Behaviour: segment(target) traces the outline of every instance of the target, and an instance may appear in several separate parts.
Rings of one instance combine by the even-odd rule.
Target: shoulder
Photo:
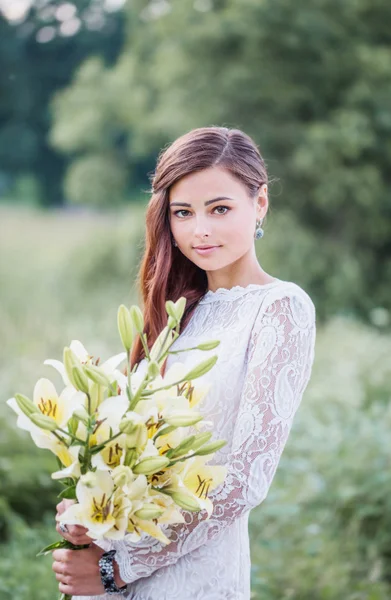
[[[316,311],[315,306],[309,294],[300,286],[294,282],[288,281],[280,280],[278,284],[272,287],[262,294],[258,294],[257,302],[259,303],[256,315],[256,321],[261,320],[265,315],[274,316],[281,314],[288,314],[303,326],[308,326],[315,323],[316,319]]]

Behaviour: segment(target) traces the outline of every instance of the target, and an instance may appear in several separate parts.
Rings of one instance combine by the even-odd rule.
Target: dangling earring
[[[178,246],[175,240],[173,238],[173,246],[176,247]]]
[[[255,239],[257,240],[263,237],[264,235],[264,231],[261,227],[261,226],[263,219],[257,219],[256,222],[256,228],[254,236]]]

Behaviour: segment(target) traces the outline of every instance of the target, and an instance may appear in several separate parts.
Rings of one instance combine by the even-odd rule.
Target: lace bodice
[[[287,440],[294,416],[310,377],[313,362],[316,330],[314,304],[306,292],[295,283],[278,280],[265,285],[251,284],[245,287],[220,288],[214,292],[208,291],[200,301],[187,326],[175,342],[172,349],[187,348],[207,340],[221,339],[220,346],[209,352],[195,350],[168,356],[167,368],[178,359],[190,366],[217,352],[219,358],[212,370],[199,379],[213,384],[199,408],[207,420],[213,422],[213,439],[225,439],[228,443],[212,457],[210,463],[227,465],[228,471],[225,481],[208,495],[215,506],[210,519],[206,521],[206,511],[195,513],[183,510],[186,523],[163,526],[165,533],[173,541],[166,546],[147,535],[138,543],[106,541],[98,542],[105,550],[115,548],[122,579],[129,583],[126,598],[132,600],[250,600],[250,556],[248,532],[248,514],[265,499]],[[90,600],[103,599],[107,596],[97,596]],[[145,358],[138,368],[145,367]]]

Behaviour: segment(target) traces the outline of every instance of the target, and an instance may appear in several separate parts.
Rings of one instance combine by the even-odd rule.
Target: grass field
[[[312,376],[270,492],[264,503],[252,511],[250,519],[253,584],[253,598],[261,600],[385,600],[391,598],[391,502],[390,498],[391,480],[389,433],[391,426],[390,390],[391,386],[391,339],[379,331],[339,317],[318,328],[315,363]],[[61,359],[63,347],[75,338],[81,340],[89,350],[103,358],[122,350],[115,325],[118,304],[138,302],[135,281],[142,248],[144,207],[133,207],[118,213],[44,212],[25,208],[13,209],[0,206],[0,427],[0,479],[0,596],[1,600],[53,600],[56,588],[49,559],[35,559],[35,553],[40,547],[55,538],[53,519],[56,489],[50,479],[51,457],[35,448],[28,437],[15,429],[15,418],[4,402],[16,391],[31,395],[35,380],[47,376],[59,383],[50,368],[42,364],[47,357]]]

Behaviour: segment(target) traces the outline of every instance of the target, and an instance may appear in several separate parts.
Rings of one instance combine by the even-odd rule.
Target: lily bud
[[[68,377],[73,386],[76,387],[74,384],[73,378],[72,371],[73,366],[78,365],[80,366],[80,362],[77,357],[74,353],[69,347],[65,347],[63,353],[63,363]]]
[[[153,360],[149,362],[147,371],[149,376],[155,378],[160,374],[160,371],[158,363],[155,361]]]
[[[133,472],[128,466],[120,465],[112,471],[112,476],[114,483],[117,488],[121,488],[125,485],[131,484],[134,479]]]
[[[158,357],[163,355],[172,343],[173,334],[172,330],[170,330],[168,326],[165,326],[156,339],[150,351],[150,357],[152,361],[156,361]],[[163,348],[163,342],[165,343]]]
[[[198,434],[195,436],[195,440],[192,446],[192,451],[196,451],[202,446],[208,442],[212,436],[212,432],[205,432]]]
[[[26,416],[30,417],[31,414],[36,413],[40,413],[40,412],[37,406],[26,396],[22,394],[17,393],[16,395],[15,393],[15,399],[17,404],[20,409]]]
[[[84,408],[80,408],[76,410],[73,413],[72,417],[77,419],[77,420],[82,422],[83,424],[87,426],[89,421],[89,416],[87,412]]]
[[[136,429],[138,425],[138,424],[131,420],[127,419],[122,419],[119,425],[119,430],[123,433],[128,434],[132,434]]]
[[[182,492],[175,491],[170,493],[171,498],[173,499],[175,503],[181,507],[186,510],[193,511],[199,511],[201,507],[197,501],[192,497]]]
[[[126,435],[126,441],[125,443],[127,448],[131,448],[144,449],[147,443],[148,439],[148,431],[146,425],[142,423],[136,425],[135,429],[131,433]]]
[[[106,387],[110,387],[110,381],[103,371],[98,367],[94,365],[84,365],[84,371],[89,378],[95,383],[102,386]]]
[[[133,472],[137,474],[142,474],[149,475],[161,470],[169,464],[170,460],[163,456],[151,456],[153,457],[148,457],[142,460],[136,465],[133,468]]]
[[[68,421],[68,430],[71,435],[76,435],[77,429],[78,429],[79,421],[75,416],[72,416]]]
[[[184,455],[191,449],[193,444],[195,440],[195,435],[191,435],[193,436],[190,436],[184,440],[176,447],[167,451],[165,454],[168,458],[176,458],[180,456]]]
[[[122,343],[124,347],[127,351],[131,349],[133,344],[134,337],[133,330],[133,323],[128,308],[123,304],[118,308],[117,318],[117,322],[118,328]]]
[[[177,323],[179,323],[184,313],[185,308],[186,304],[186,297],[181,297],[175,303],[169,300],[165,304],[167,314]]]
[[[210,371],[217,361],[219,356],[215,355],[203,361],[193,369],[186,374],[183,378],[185,380],[192,380],[197,378],[201,376]]]
[[[185,310],[186,304],[187,301],[185,297],[180,297],[175,304],[175,315],[178,321],[180,321],[181,320]]]
[[[178,322],[174,317],[170,316],[169,316],[168,320],[167,325],[169,329],[174,329],[178,324]]]
[[[130,309],[130,317],[133,324],[136,330],[139,334],[142,334],[144,329],[144,320],[142,312],[140,308],[136,305],[132,305]]]
[[[218,440],[220,441],[213,442],[209,444],[207,444],[194,453],[199,456],[203,456],[209,454],[211,454],[215,452],[221,448],[226,445],[227,442],[224,440]]]
[[[101,386],[94,382],[92,382],[90,386],[91,409],[91,414],[95,413],[99,405],[103,402],[104,398],[104,390]]]
[[[166,435],[170,433],[176,429],[176,427],[174,426],[167,426],[162,428],[155,434],[154,438],[155,440],[162,435]]]
[[[134,512],[134,516],[141,519],[146,520],[150,520],[158,518],[164,513],[165,509],[157,507],[154,503],[145,503],[142,508]]]
[[[75,364],[72,368],[72,375],[74,387],[84,393],[88,393],[89,389],[88,379],[82,367]]]
[[[178,411],[174,414],[164,417],[164,420],[167,424],[176,426],[177,427],[185,427],[193,425],[203,419],[203,416],[198,413],[188,410],[190,411]]]
[[[133,469],[133,467],[137,461],[139,455],[138,451],[134,448],[129,448],[126,452],[125,454],[124,465],[132,469]]]
[[[171,300],[167,300],[169,301],[166,301],[165,306],[167,314],[172,317],[176,320],[176,316],[175,305]]]
[[[199,344],[196,348],[202,350],[211,350],[215,348],[220,344],[220,340],[216,340],[208,342]]]
[[[38,412],[39,413],[33,413],[29,415],[30,420],[41,429],[47,430],[52,432],[56,430],[58,426],[55,420],[49,417]]]

